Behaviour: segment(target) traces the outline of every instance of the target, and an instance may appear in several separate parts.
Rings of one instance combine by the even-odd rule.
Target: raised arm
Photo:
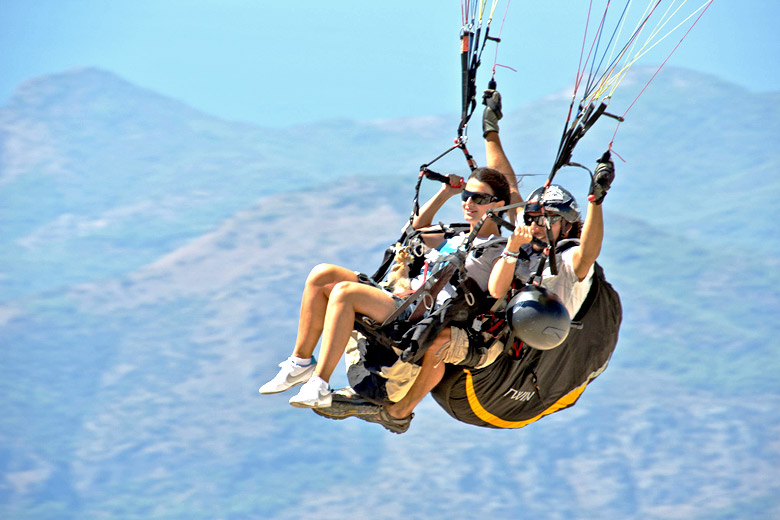
[[[580,281],[586,277],[591,267],[596,261],[600,253],[603,239],[603,221],[602,206],[591,202],[588,205],[587,213],[580,239],[580,246],[574,250],[572,259],[574,271]]]
[[[512,204],[522,202],[522,197],[519,192],[517,179],[514,171],[503,149],[499,134],[498,120],[502,119],[502,105],[500,93],[494,90],[486,90],[483,95],[483,102],[486,106],[483,113],[483,135],[485,142],[487,167],[503,173],[509,184]],[[519,209],[509,214],[511,222],[516,222],[516,217],[523,211]]]
[[[450,181],[447,185],[443,183],[439,191],[430,198],[421,208],[418,215],[415,216],[412,222],[412,226],[416,231],[427,227],[431,225],[436,214],[446,202],[448,200],[462,191],[465,184],[462,177],[455,175],[449,175]],[[436,247],[443,241],[443,234],[436,234],[434,235],[423,235],[424,242],[430,247]]]
[[[522,197],[519,192],[517,185],[518,184],[515,173],[503,149],[498,131],[491,131],[485,137],[486,157],[487,167],[492,168],[502,173],[509,183],[513,203],[522,201]]]
[[[606,152],[599,160],[595,171],[588,198],[589,202],[585,221],[580,239],[580,246],[573,251],[573,266],[575,273],[580,281],[584,279],[592,266],[596,261],[600,253],[604,235],[602,203],[614,179],[614,165],[610,158],[609,152]]]

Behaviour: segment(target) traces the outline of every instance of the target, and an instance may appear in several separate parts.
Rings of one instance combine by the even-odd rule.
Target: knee
[[[350,298],[354,291],[355,283],[347,281],[341,281],[334,285],[329,298],[329,301],[335,303],[342,303],[350,300]]]
[[[327,279],[331,279],[335,271],[336,265],[323,263],[316,266],[311,270],[307,279],[307,283],[317,284],[319,282],[323,282]]]
[[[311,290],[312,289],[323,292],[327,296],[335,285],[348,279],[348,274],[345,269],[335,265],[322,263],[316,266],[311,270],[306,281],[306,287]]]

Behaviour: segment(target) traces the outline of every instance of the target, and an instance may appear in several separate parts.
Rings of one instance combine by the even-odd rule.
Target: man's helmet
[[[561,301],[556,295],[542,287],[535,285],[529,285],[522,288],[519,293],[512,298],[507,305],[506,318],[515,337],[521,340],[529,346],[541,350],[548,350],[558,346],[565,340],[569,332],[571,321],[569,313]]]
[[[541,187],[533,191],[529,196],[524,209],[525,213],[542,213],[553,214],[562,216],[565,220],[571,223],[580,222],[580,217],[579,208],[577,203],[572,194],[567,190],[559,185],[553,184],[547,188]]]

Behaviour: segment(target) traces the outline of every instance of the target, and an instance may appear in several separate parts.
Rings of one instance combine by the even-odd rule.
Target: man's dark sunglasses
[[[463,190],[461,193],[462,200],[465,202],[470,198],[475,204],[479,205],[483,205],[498,201],[498,197],[486,193],[476,192],[471,192],[467,190]]]
[[[535,222],[539,226],[546,226],[545,219],[549,221],[550,225],[552,225],[556,222],[562,220],[562,216],[558,215],[532,215],[524,214],[524,220],[526,225],[530,225]]]

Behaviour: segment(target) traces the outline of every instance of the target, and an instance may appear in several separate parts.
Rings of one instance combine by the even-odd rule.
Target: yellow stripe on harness
[[[521,421],[508,421],[500,418],[486,410],[478,400],[474,387],[472,373],[467,369],[463,369],[467,376],[466,387],[466,391],[469,404],[472,410],[478,418],[491,425],[502,428],[519,428],[536,421],[546,415],[550,414],[574,404],[587,386],[587,382],[562,397],[551,406],[535,417]]]

